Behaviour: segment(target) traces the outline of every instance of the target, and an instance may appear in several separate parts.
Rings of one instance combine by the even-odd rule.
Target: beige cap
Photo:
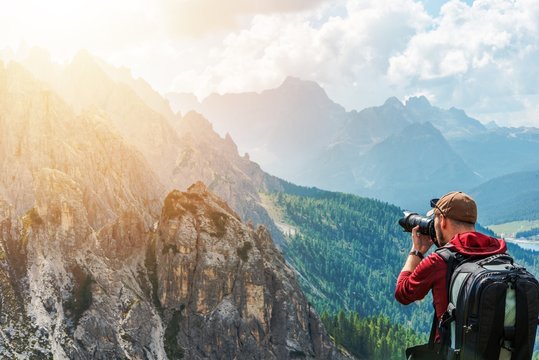
[[[450,192],[436,201],[436,199],[431,200],[431,204],[435,213],[440,213],[449,218],[459,221],[475,224],[477,220],[477,209],[475,201],[468,195],[462,192]]]

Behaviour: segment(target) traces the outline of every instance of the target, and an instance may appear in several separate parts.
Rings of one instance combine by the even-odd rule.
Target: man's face
[[[442,231],[440,224],[440,216],[442,215],[436,214],[435,213],[434,220],[434,225],[436,236],[437,241],[439,245],[440,246],[446,245],[445,244],[445,243]]]

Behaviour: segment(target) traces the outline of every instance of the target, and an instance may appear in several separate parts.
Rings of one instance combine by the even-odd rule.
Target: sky
[[[443,108],[457,107],[485,123],[492,121],[505,126],[539,126],[539,0],[533,0],[423,0],[134,0],[28,0],[12,1],[0,0],[0,53],[5,61],[23,55],[32,47],[46,48],[56,62],[66,63],[82,48],[114,65],[130,68],[134,77],[142,77],[161,93],[176,92],[194,93],[200,100],[212,93],[258,91],[279,86],[288,75],[318,82],[333,100],[349,110],[381,105],[388,97],[395,96],[404,102],[410,96],[424,95],[436,106]]]

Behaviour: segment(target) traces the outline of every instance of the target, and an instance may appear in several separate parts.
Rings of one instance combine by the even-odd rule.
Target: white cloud
[[[504,120],[498,117],[497,121],[507,124],[511,123],[516,124],[516,118],[508,113],[534,114],[526,110],[530,105],[524,99],[531,93],[537,93],[539,54],[539,1],[477,0],[470,6],[455,0],[451,0],[443,6],[435,26],[417,34],[410,40],[405,50],[389,59],[388,75],[392,82],[403,91],[407,89],[422,89],[434,93],[439,105],[461,107],[478,116],[481,120],[490,121],[489,114],[507,113]]]
[[[368,99],[385,100],[389,93],[385,76],[388,58],[399,51],[404,49],[409,39],[417,32],[430,24],[430,19],[420,4],[410,0],[402,1],[349,1],[343,16],[325,16],[324,13],[330,13],[335,10],[329,5],[308,13],[261,15],[254,17],[249,28],[227,36],[221,45],[214,48],[209,58],[209,64],[201,74],[197,94],[202,97],[212,91],[229,92],[260,90],[278,85],[286,76],[291,75],[321,83],[333,94],[349,92],[356,82],[356,94],[349,94],[337,99],[349,107],[359,106],[356,95],[361,96],[364,105],[370,104]],[[185,89],[193,80],[193,73],[185,70],[176,77],[175,86],[179,89]],[[383,92],[375,91],[379,87],[385,88]]]
[[[539,122],[533,101],[538,93],[539,69],[539,2],[535,0],[475,0],[472,5],[456,0],[450,0],[442,6],[438,16],[432,18],[419,0],[323,0],[269,1],[235,0],[228,2],[217,0],[119,0],[115,1],[55,0],[46,1],[26,0],[11,2],[0,0],[0,49],[39,46],[49,49],[54,59],[68,59],[82,47],[115,65],[129,67],[136,76],[142,76],[161,92],[176,90],[196,93],[200,98],[214,92],[258,91],[278,85],[289,75],[319,82],[333,99],[349,109],[378,105],[391,95],[403,99],[413,94],[427,94],[436,106],[459,107],[485,121],[496,120],[501,123]]]

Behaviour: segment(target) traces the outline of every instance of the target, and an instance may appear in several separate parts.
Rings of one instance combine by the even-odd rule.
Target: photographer
[[[430,249],[433,243],[439,247],[452,247],[452,250],[465,256],[487,256],[495,254],[501,254],[506,252],[505,241],[496,239],[475,231],[475,225],[477,218],[477,210],[475,201],[467,194],[460,192],[450,192],[438,200],[432,200],[430,205],[434,208],[427,214],[434,217],[434,224],[435,238],[419,233],[420,226],[415,226],[412,230],[412,247],[397,281],[395,292],[395,299],[405,305],[424,298],[432,289],[436,317],[438,321],[447,308],[448,304],[447,283],[446,275],[448,267],[443,258],[438,253],[433,253],[424,258],[425,253]],[[437,331],[434,342],[440,342],[440,336]]]

